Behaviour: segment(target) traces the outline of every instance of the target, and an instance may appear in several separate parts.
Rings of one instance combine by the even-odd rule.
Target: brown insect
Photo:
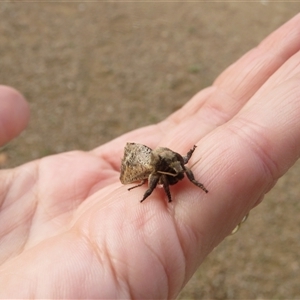
[[[158,184],[162,184],[169,201],[170,203],[172,200],[169,185],[173,185],[184,178],[184,172],[190,181],[207,193],[208,191],[203,184],[195,180],[194,176],[191,170],[185,166],[188,162],[196,148],[196,146],[189,150],[186,156],[183,156],[167,148],[161,147],[153,150],[145,145],[134,143],[127,143],[124,150],[124,156],[121,165],[121,172],[120,179],[121,183],[126,184],[132,183],[137,181],[141,181],[141,183],[128,189],[130,190],[143,185],[148,178],[149,187],[140,202],[142,202],[151,194]]]

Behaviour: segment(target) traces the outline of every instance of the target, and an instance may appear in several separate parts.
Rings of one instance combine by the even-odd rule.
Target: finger
[[[28,104],[21,94],[15,90],[9,87],[5,86],[0,86],[0,146],[8,142],[21,133],[26,127],[28,123],[29,119],[29,108]]]
[[[250,209],[257,204],[275,183],[277,179],[281,176],[293,165],[300,155],[300,125],[299,121],[300,109],[300,58],[298,54],[292,59],[299,58],[294,71],[296,75],[272,89],[258,95],[254,95],[247,105],[236,117],[213,132],[201,145],[200,154],[202,158],[201,163],[194,167],[195,177],[201,179],[209,191],[208,195],[194,189],[189,193],[189,201],[180,201],[176,207],[179,223],[188,224],[196,236],[201,238],[194,249],[200,249],[199,261],[228,234]],[[190,245],[186,233],[181,235],[183,245]],[[185,251],[192,255],[190,248],[186,247]],[[210,245],[202,249],[201,245]]]
[[[170,128],[195,114],[199,119],[216,126],[224,123],[240,110],[242,106],[246,103],[267,80],[273,74],[292,56],[299,51],[300,45],[300,14],[299,14],[271,34],[261,42],[259,46],[251,50],[236,62],[226,69],[216,80],[213,85],[214,91],[212,88],[208,91],[204,90],[199,93],[181,109],[176,112],[167,119]]]

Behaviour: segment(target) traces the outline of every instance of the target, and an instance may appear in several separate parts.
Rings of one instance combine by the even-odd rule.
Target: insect
[[[188,162],[196,148],[195,146],[184,156],[181,155],[167,148],[161,147],[153,150],[147,146],[136,143],[127,143],[124,150],[124,156],[121,163],[121,170],[120,179],[121,183],[126,184],[132,183],[138,181],[142,181],[139,184],[128,189],[130,190],[143,185],[148,178],[148,184],[149,186],[140,202],[142,202],[151,194],[158,184],[162,185],[168,198],[168,202],[172,201],[169,185],[173,185],[184,178],[185,173],[190,181],[207,193],[208,191],[204,186],[204,185],[196,180],[191,170],[185,166]]]

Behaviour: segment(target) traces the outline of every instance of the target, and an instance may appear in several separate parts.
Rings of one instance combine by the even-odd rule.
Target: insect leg
[[[183,157],[184,164],[188,164],[187,163],[191,157],[197,146],[195,145],[194,144],[193,148],[188,151],[187,155]]]
[[[193,174],[191,170],[189,168],[185,167],[185,171],[187,176],[190,181],[200,188],[206,193],[208,193],[208,191],[204,186],[203,184],[199,182],[195,179]]]
[[[168,176],[162,176],[161,179],[162,184],[163,182],[163,187],[168,198],[168,202],[172,202],[171,195],[169,187],[169,183],[167,177]]]
[[[143,202],[148,196],[150,196],[153,191],[157,185],[159,181],[160,176],[156,175],[157,176],[153,175],[150,175],[148,180],[149,184],[149,188],[147,190],[144,194],[143,199],[139,202]]]
[[[146,181],[147,180],[141,180],[143,181],[139,184],[130,188],[128,188],[128,192],[129,191],[135,188],[142,186]]]

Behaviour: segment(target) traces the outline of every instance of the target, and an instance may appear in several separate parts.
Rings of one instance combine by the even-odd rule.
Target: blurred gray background
[[[182,106],[199,90],[211,84],[220,72],[257,44],[267,35],[296,14],[300,9],[300,3],[273,3],[267,0],[254,2],[209,2],[140,3],[96,2],[30,2],[24,3],[0,2],[0,83],[15,87],[29,100],[31,111],[31,119],[28,129],[0,152],[0,163],[2,167],[13,167],[44,156],[74,149],[88,150],[98,146],[132,129],[158,122]],[[300,203],[300,184],[299,180],[300,164],[298,163],[284,176],[267,196],[262,204],[251,212],[250,217],[237,234],[226,238],[207,259],[182,292],[179,299],[300,299]]]

